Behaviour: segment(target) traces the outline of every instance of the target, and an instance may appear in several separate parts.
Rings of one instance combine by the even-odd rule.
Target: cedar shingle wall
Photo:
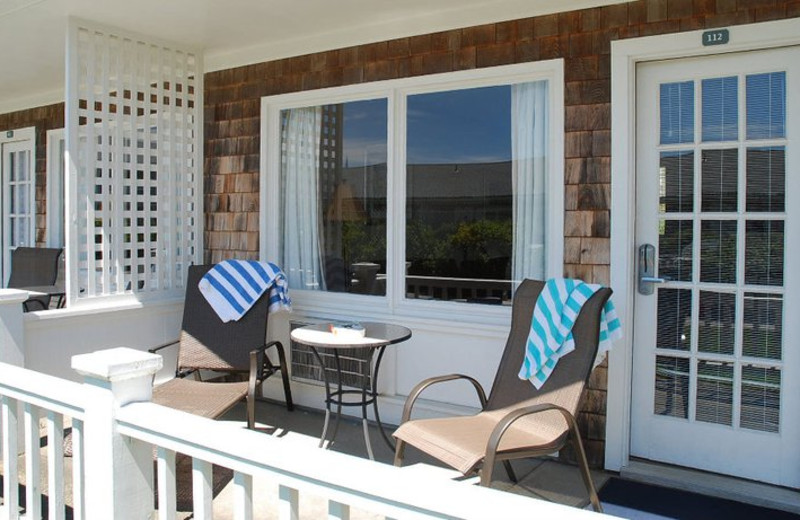
[[[45,246],[46,216],[46,142],[47,131],[64,127],[64,103],[50,105],[3,114],[0,114],[0,132],[4,132],[34,126],[36,143],[35,160],[36,189],[35,193],[36,213],[36,246]]]
[[[565,275],[601,283],[609,283],[610,181],[610,44],[612,40],[766,21],[800,16],[800,1],[754,0],[647,0],[411,37],[285,59],[206,74],[205,89],[205,161],[206,261],[216,261],[228,257],[257,258],[258,250],[259,97],[273,94],[554,58],[565,59]],[[579,419],[593,466],[603,464],[606,405],[607,371],[605,363],[593,373]]]

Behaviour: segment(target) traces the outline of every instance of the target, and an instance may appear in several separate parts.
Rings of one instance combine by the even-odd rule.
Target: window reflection
[[[537,82],[412,95],[408,97],[406,192],[406,231],[407,297],[498,303],[509,302],[512,282],[526,277],[544,277],[544,185],[547,151],[547,82]]]
[[[386,99],[379,99],[283,110],[281,114],[281,140],[282,262],[292,288],[384,295],[386,291],[386,217],[387,104]]]
[[[280,113],[280,262],[293,289],[387,295],[387,229],[405,225],[405,258],[391,272],[404,277],[402,297],[484,303],[510,303],[513,281],[525,278],[545,278],[545,201],[548,158],[548,81],[534,82],[406,95],[405,121],[390,121],[387,98],[284,109]],[[389,127],[404,129],[406,147],[394,169],[388,165]],[[392,202],[406,208],[406,222],[394,223],[388,213],[389,175],[393,175],[393,191],[406,197]]]

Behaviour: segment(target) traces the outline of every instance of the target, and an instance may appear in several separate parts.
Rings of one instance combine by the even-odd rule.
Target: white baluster
[[[157,447],[157,470],[158,492],[158,506],[159,518],[163,518],[167,519],[175,517],[177,507],[176,500],[176,452],[162,447]]]
[[[72,466],[73,508],[73,518],[76,520],[85,520],[85,496],[84,445],[83,441],[84,437],[84,421],[73,419],[71,430],[72,458]]]
[[[39,409],[30,403],[25,402],[24,408],[25,465],[26,473],[25,472],[26,518],[41,519],[40,452]]]
[[[278,518],[281,520],[299,520],[299,494],[298,490],[282,485],[279,488],[279,505]]]
[[[0,404],[2,419],[3,461],[3,487],[4,505],[1,511],[4,519],[13,519],[18,518],[19,511],[18,490],[18,404],[17,400],[2,395]]]
[[[64,439],[63,415],[48,410],[47,415],[47,453],[48,475],[48,520],[63,520],[65,516],[64,475],[63,443]]]
[[[236,471],[234,474],[234,520],[253,520],[253,476]]]
[[[329,520],[350,520],[350,506],[348,505],[333,501],[329,501],[328,508],[328,516]]]
[[[193,517],[197,520],[212,520],[212,463],[194,458],[192,462],[193,503]]]

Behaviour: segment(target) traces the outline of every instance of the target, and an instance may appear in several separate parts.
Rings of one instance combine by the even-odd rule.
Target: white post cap
[[[162,368],[163,364],[162,356],[126,347],[115,348],[97,351],[91,353],[72,356],[71,367],[83,376],[112,382],[152,375]]]
[[[23,302],[29,298],[29,292],[25,290],[6,288],[2,288],[0,291],[0,305],[5,304],[14,304]]]

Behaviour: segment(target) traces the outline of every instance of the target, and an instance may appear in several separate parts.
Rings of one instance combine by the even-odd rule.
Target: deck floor
[[[539,460],[514,461],[514,467],[520,481],[516,484],[511,483],[502,469],[496,470],[493,487],[511,492],[544,499],[576,507],[583,508],[590,504],[578,467],[549,460]],[[324,421],[324,415],[321,411],[299,408],[289,413],[283,405],[259,400],[256,411],[256,421],[269,433],[309,444],[309,449],[318,449],[318,444]],[[367,453],[360,419],[343,418],[335,441],[328,449],[366,458]],[[394,453],[384,441],[375,425],[370,424],[370,434],[371,442],[376,461],[392,465]],[[436,471],[436,467],[443,467],[433,459],[408,446],[404,466],[418,465],[414,468],[423,471]],[[326,518],[327,512],[323,500],[316,504],[312,498],[308,504],[303,505],[301,496],[301,518]],[[244,406],[239,405],[220,420],[244,421]],[[594,479],[598,490],[611,475],[602,471],[594,471]],[[375,518],[367,513],[353,511],[352,518]],[[223,504],[227,488],[218,495],[216,502]],[[228,518],[227,514],[220,510],[221,517]]]

